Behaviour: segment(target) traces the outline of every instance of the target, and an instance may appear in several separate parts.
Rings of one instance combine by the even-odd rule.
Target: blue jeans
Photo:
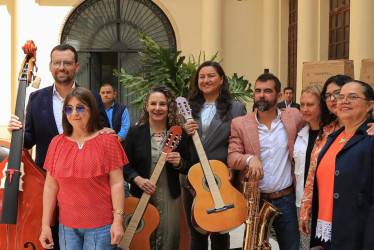
[[[276,199],[264,199],[279,209],[283,214],[276,216],[272,224],[277,236],[277,241],[281,250],[299,250],[300,238],[300,234],[298,230],[298,226],[297,211],[295,203],[296,196],[294,191],[292,193],[286,196]]]
[[[130,187],[129,183],[125,181],[124,187],[125,189],[125,196],[126,198],[130,196]]]
[[[60,223],[59,226],[59,242],[61,250],[103,250],[101,249],[115,250],[117,245],[110,245],[111,240],[110,231],[111,224],[106,226],[95,228],[82,229],[76,228],[70,228],[65,226]]]

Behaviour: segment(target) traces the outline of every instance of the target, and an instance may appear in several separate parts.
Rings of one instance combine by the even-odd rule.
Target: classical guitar
[[[131,249],[135,250],[140,249],[145,250],[150,249],[149,240],[150,235],[158,225],[160,218],[157,209],[148,203],[151,195],[144,192],[143,193],[135,208],[131,210],[131,203],[127,205],[128,197],[125,201],[125,211],[126,215],[125,220],[125,233],[123,239],[116,249],[122,249],[126,250]],[[173,151],[181,138],[182,130],[179,126],[172,126],[169,130],[164,142],[159,159],[151,176],[150,181],[156,184],[165,164],[167,154]],[[156,215],[154,217],[148,216],[150,214]]]
[[[229,180],[229,171],[225,164],[217,160],[208,160],[201,142],[199,135],[196,131],[192,137],[200,162],[192,166],[188,173],[188,184],[195,196],[194,202],[192,206],[191,218],[194,226],[199,232],[204,234],[223,233],[227,232],[241,225],[245,221],[246,215],[246,203],[242,194],[232,186]],[[178,105],[179,110],[187,121],[193,119],[189,105],[185,98],[179,96],[176,100]]]

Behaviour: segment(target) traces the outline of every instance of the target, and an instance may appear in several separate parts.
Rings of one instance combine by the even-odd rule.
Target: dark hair
[[[277,77],[271,73],[263,73],[256,79],[255,83],[259,82],[258,81],[262,82],[266,82],[270,80],[273,80],[275,83],[275,87],[274,85],[277,94],[281,92],[281,83]]]
[[[328,85],[332,83],[334,83],[340,87],[342,87],[344,84],[354,80],[350,77],[345,75],[342,75],[338,74],[327,79],[322,89],[320,102],[321,114],[321,129],[325,126],[329,124],[337,118],[336,115],[332,114],[328,109],[324,97],[326,93]]]
[[[149,123],[149,114],[146,108],[146,106],[149,100],[150,95],[153,93],[161,93],[166,97],[168,108],[167,125],[170,127],[174,125],[182,126],[183,122],[183,118],[181,116],[178,112],[178,109],[174,94],[173,93],[170,89],[164,86],[155,86],[151,88],[147,94],[142,112],[138,121],[138,125],[144,125],[148,123]]]
[[[292,90],[293,93],[294,91],[294,89],[290,86],[286,86],[288,87],[285,87],[283,92],[285,93],[286,90]]]
[[[356,80],[354,80],[349,82],[353,82],[356,83],[362,86],[363,88],[363,93],[366,99],[366,102],[369,103],[370,101],[374,101],[374,91],[372,87],[368,84],[362,81]]]
[[[199,75],[200,71],[203,67],[207,67],[209,66],[214,67],[219,76],[224,80],[220,88],[220,92],[218,97],[215,102],[218,114],[220,115],[220,119],[225,121],[231,119],[231,113],[229,112],[232,106],[232,102],[233,98],[230,92],[229,83],[223,69],[219,63],[212,61],[206,61],[199,66],[195,74],[192,89],[189,93],[188,96],[189,103],[191,108],[193,117],[199,117],[199,114],[204,104],[205,99],[201,91],[198,86]]]
[[[113,92],[117,92],[116,91],[113,86],[112,84],[108,83],[104,83],[100,86],[100,90],[102,87],[110,86],[112,88]]]
[[[52,59],[52,54],[55,50],[59,51],[63,51],[68,50],[72,51],[74,54],[75,63],[79,62],[78,61],[78,54],[75,48],[72,46],[68,44],[62,44],[55,46],[52,50],[50,54],[51,61]]]
[[[100,115],[99,109],[96,100],[90,90],[83,87],[79,87],[75,88],[72,88],[66,97],[64,101],[64,107],[68,105],[69,101],[74,97],[81,101],[83,104],[89,108],[90,116],[87,125],[87,132],[91,133],[99,130],[103,128]],[[66,114],[62,111],[62,123],[64,134],[68,136],[72,135],[73,129],[72,125],[69,122]],[[89,111],[84,111],[87,112]]]

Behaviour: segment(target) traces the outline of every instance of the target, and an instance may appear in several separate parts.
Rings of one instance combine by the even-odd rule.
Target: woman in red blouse
[[[65,132],[53,138],[49,147],[44,167],[47,171],[44,189],[42,228],[40,239],[42,246],[48,250],[54,247],[50,228],[57,200],[59,208],[59,241],[61,249],[116,249],[115,244],[119,243],[123,236],[124,181],[121,167],[129,162],[117,138],[108,134],[102,134],[98,131],[102,128],[99,111],[94,97],[89,90],[79,87],[71,90],[64,102],[62,126]]]

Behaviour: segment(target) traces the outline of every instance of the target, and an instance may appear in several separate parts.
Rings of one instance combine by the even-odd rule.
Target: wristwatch
[[[115,214],[119,214],[122,218],[124,221],[125,219],[125,212],[123,210],[115,209],[117,210],[113,210],[114,215]]]

